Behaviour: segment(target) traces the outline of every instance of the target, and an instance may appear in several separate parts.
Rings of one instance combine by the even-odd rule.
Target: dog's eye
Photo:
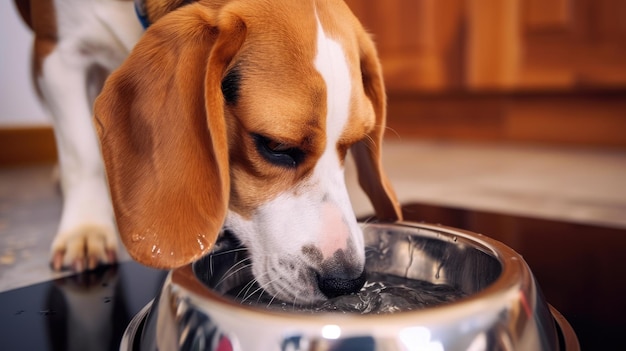
[[[258,134],[253,134],[256,148],[260,155],[269,162],[275,165],[284,167],[295,168],[303,161],[305,154],[301,149],[287,145]]]

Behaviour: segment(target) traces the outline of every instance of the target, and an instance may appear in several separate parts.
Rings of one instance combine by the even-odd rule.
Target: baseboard
[[[5,167],[43,163],[54,163],[57,159],[57,154],[54,134],[52,128],[48,126],[27,126],[23,127],[4,127],[0,128],[0,167]]]
[[[581,147],[606,147],[623,149],[626,145],[626,90],[603,91],[511,93],[459,93],[421,94],[413,92],[398,93],[388,92],[388,118],[387,125],[394,133],[405,138],[524,143],[537,143]]]

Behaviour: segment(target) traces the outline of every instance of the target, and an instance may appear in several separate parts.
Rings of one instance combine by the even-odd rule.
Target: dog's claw
[[[79,258],[68,264],[63,263],[64,258],[63,257],[64,253],[60,252],[56,253],[50,263],[52,270],[56,271],[60,271],[69,270],[73,272],[79,273],[90,270],[93,270],[101,266],[116,264],[116,260],[117,262],[115,253],[108,253],[106,259],[100,259],[92,256]]]
[[[110,264],[115,264],[113,263],[117,262],[117,252],[114,250],[109,250],[111,249],[107,250],[107,257],[108,261],[105,263]]]
[[[52,246],[51,266],[54,271],[69,270],[76,272],[82,272],[88,270],[92,270],[102,265],[107,265],[114,264],[117,260],[117,235],[114,230],[105,227],[89,226],[85,226],[71,232],[65,232],[58,235]]]
[[[88,264],[87,266],[89,270],[93,270],[94,269],[98,266],[99,262],[97,258],[92,256],[91,256],[89,257],[88,258]],[[102,262],[103,264],[107,264],[109,262]]]
[[[63,260],[64,252],[62,251],[57,251],[53,256],[51,262],[51,268],[55,271],[61,271],[63,268]]]
[[[82,261],[82,259],[78,259],[73,263],[72,268],[73,271],[79,273],[84,271],[84,265]]]

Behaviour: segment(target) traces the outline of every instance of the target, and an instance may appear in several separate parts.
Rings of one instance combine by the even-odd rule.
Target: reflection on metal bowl
[[[475,233],[439,226],[401,222],[397,223],[369,223],[363,225],[367,254],[366,271],[424,281],[436,284],[446,284],[462,291],[466,296],[458,300],[437,306],[390,314],[372,315],[329,313],[308,313],[271,310],[239,303],[224,295],[225,291],[251,279],[251,273],[242,268],[235,275],[230,268],[246,254],[223,246],[196,263],[175,270],[170,273],[159,296],[137,316],[129,326],[120,350],[197,350],[236,351],[303,350],[415,351],[488,350],[579,351],[579,345],[575,334],[565,319],[546,302],[529,268],[520,255],[502,243]]]

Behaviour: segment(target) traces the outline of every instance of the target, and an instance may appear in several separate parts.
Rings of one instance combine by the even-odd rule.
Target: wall
[[[19,16],[12,0],[0,1],[0,128],[17,126],[50,125],[50,121],[46,112],[38,101],[30,75],[30,55],[32,39],[32,35]]]

